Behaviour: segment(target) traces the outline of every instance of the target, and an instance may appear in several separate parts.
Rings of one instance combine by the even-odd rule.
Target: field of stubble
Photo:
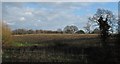
[[[3,47],[3,57],[2,55],[3,62],[79,62],[83,64],[94,64],[102,62],[106,63],[111,62],[119,62],[117,58],[116,60],[117,53],[115,53],[116,49],[113,44],[112,41],[115,41],[111,39],[107,40],[111,43],[109,45],[106,49],[102,47],[101,46],[101,42],[97,34],[42,34],[34,35],[36,34],[32,34],[30,35],[14,35],[12,36],[13,38],[12,46],[8,47]]]

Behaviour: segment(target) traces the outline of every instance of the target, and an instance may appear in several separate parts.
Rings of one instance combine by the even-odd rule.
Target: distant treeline
[[[13,30],[12,33],[13,35],[17,34],[21,35],[19,34],[62,34],[64,32],[60,31],[61,32],[57,31],[45,30],[31,30],[19,29],[15,29],[17,30]]]
[[[51,30],[35,30],[29,29],[31,30],[21,29],[15,29],[17,30],[13,30],[12,33],[14,35],[28,34],[87,34],[82,30],[78,30],[73,32],[69,30],[62,30],[64,31],[60,30],[53,31]],[[97,29],[93,30],[90,34],[97,34],[101,32]]]

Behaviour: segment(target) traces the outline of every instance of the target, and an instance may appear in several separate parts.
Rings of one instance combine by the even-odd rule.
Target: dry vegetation
[[[117,50],[114,46],[110,46],[106,48],[104,48],[100,47],[100,39],[99,39],[97,34],[27,34],[25,35],[12,35],[13,40],[12,41],[12,46],[8,47],[3,47],[3,49],[4,53],[2,59],[3,57],[3,62],[78,62],[82,64],[99,64],[99,62],[103,62],[107,64],[106,62],[110,63],[113,62],[118,63],[119,61],[118,59],[120,55],[116,52]]]
[[[0,20],[0,37],[2,34],[2,22]]]
[[[9,27],[4,23],[2,23],[2,45],[5,46],[9,46],[11,42],[12,38],[11,40],[11,31]]]
[[[73,44],[71,45],[76,44],[74,45],[79,44],[83,43],[81,44],[85,43],[83,44],[90,43],[88,44],[95,43],[97,42],[95,41],[99,42],[97,37],[99,36],[96,34],[33,34],[29,35],[14,35],[12,36],[14,40],[13,44],[18,43],[20,44],[21,42],[21,46],[23,44],[32,44],[41,45],[41,43],[43,47],[43,43],[45,45],[50,45],[48,46],[53,45],[57,43],[58,44],[59,43],[60,44],[64,44],[62,43],[67,44],[71,44],[69,45]],[[96,39],[98,40],[95,40]]]
[[[81,64],[99,64],[99,62],[102,62],[108,64],[105,62],[112,63],[110,62],[115,62],[115,63],[119,62],[118,58],[120,58],[117,56],[120,56],[116,51],[117,51],[117,47],[116,49],[115,46],[110,46],[106,48],[99,47],[100,45],[100,39],[99,39],[97,34],[27,34],[25,35],[12,35],[13,40],[11,44],[13,45],[11,46],[7,46],[3,47],[3,57],[2,55],[3,62],[79,62]],[[117,57],[117,61],[116,59]],[[114,61],[111,61],[112,60]]]
[[[3,48],[4,51],[3,58],[5,62],[15,62],[15,61],[19,62],[23,61],[25,62],[29,60],[32,62],[49,62],[47,61],[54,62],[69,62],[74,61],[81,62],[83,61],[81,60],[86,60],[86,58],[83,59],[82,56],[83,55],[84,55],[83,51],[81,50],[84,48],[91,47],[89,46],[93,46],[97,43],[95,42],[99,42],[97,37],[99,36],[96,34],[85,34],[87,35],[83,34],[36,34],[38,35],[33,34],[31,35],[13,35],[12,37],[14,40],[12,44],[14,46],[8,47]]]

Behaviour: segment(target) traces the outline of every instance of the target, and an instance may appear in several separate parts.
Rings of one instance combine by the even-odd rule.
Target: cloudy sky
[[[33,30],[37,29],[50,30],[57,30],[59,28],[63,29],[65,26],[70,25],[74,25],[78,27],[79,29],[83,29],[83,28],[86,24],[88,20],[88,17],[92,16],[96,12],[98,8],[101,8],[106,9],[111,11],[115,14],[117,14],[118,7],[117,2],[3,2],[2,5],[2,18],[4,22],[8,24],[11,28],[11,29],[15,30],[14,29],[22,28],[27,29],[35,29]]]

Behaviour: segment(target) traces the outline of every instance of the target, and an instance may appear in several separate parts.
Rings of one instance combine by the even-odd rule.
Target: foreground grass
[[[116,49],[115,46],[110,46],[106,48],[104,48],[100,47],[100,40],[96,34],[89,34],[85,35],[81,34],[38,34],[36,35],[33,34],[29,35],[13,35],[12,37],[14,38],[14,42],[13,42],[11,47],[4,47],[3,50],[3,62],[79,62],[83,64],[98,64],[100,62],[119,62],[118,59],[116,61],[117,56],[120,56],[114,51],[118,49]],[[110,41],[112,41],[111,39]],[[116,58],[113,58],[114,57]]]

